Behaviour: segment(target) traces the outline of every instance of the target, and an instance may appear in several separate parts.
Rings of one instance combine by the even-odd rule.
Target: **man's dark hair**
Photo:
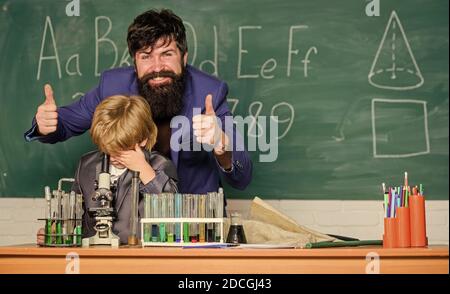
[[[137,51],[140,49],[154,46],[158,40],[162,38],[164,41],[164,45],[168,45],[170,41],[175,40],[176,44],[180,51],[182,57],[187,51],[187,45],[185,28],[181,19],[170,10],[166,9],[159,10],[161,11],[153,10],[147,11],[136,17],[128,29],[127,40],[129,53],[133,59]]]

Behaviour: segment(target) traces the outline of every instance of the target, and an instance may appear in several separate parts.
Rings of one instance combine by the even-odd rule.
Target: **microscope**
[[[95,194],[92,196],[92,200],[99,202],[101,206],[97,207],[89,208],[89,215],[95,219],[96,223],[94,227],[96,233],[94,236],[87,238],[83,238],[81,246],[86,247],[98,245],[107,245],[115,248],[119,248],[120,238],[112,232],[112,222],[117,216],[116,212],[113,206],[113,201],[116,187],[110,183],[109,162],[109,155],[103,154],[101,169],[96,186]]]

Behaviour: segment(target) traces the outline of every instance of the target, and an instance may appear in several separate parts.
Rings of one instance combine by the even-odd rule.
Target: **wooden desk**
[[[20,245],[22,246],[0,247],[0,273],[65,273],[66,264],[66,253],[75,252],[80,256],[80,273],[176,273],[181,274],[204,273],[347,273],[365,273],[368,262],[365,257],[371,252],[379,255],[380,267],[380,273],[449,273],[449,246],[431,246],[427,248],[387,249],[376,247],[332,248],[324,249],[239,249],[235,248],[223,249],[193,249],[171,248],[138,248],[134,249],[126,248],[115,249],[107,248],[39,248],[34,245]]]

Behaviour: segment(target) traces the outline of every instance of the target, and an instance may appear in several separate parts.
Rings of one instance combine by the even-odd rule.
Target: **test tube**
[[[151,201],[152,205],[151,210],[151,217],[153,218],[157,218],[159,217],[158,210],[158,195],[156,194],[151,194]],[[158,242],[159,238],[159,232],[158,225],[154,223],[152,223],[152,227],[151,240],[153,242]]]
[[[182,194],[178,193],[176,193],[174,197],[175,197],[175,218],[181,218],[182,216]],[[182,238],[181,233],[181,225],[180,223],[176,223],[175,226],[175,240],[176,242],[180,242]]]
[[[201,218],[205,218],[206,216],[206,195],[202,194],[204,195],[197,195],[198,205],[198,217]],[[206,237],[205,236],[205,223],[198,223],[199,231],[199,242],[205,242]]]
[[[67,193],[63,193],[62,198],[62,209],[61,207],[62,213],[62,218],[61,222],[62,228],[62,240],[63,244],[71,244],[69,243],[68,242],[68,227],[69,211],[69,194]]]
[[[62,220],[61,222],[62,216],[62,192],[61,190],[57,190],[56,192],[57,196],[57,201],[56,216],[55,214],[56,220],[56,244],[63,244],[62,235]]]
[[[224,198],[223,189],[219,187],[219,191],[218,193],[214,193],[216,197],[216,214],[215,218],[223,218],[224,206]],[[223,231],[222,231],[220,223],[216,223],[216,227],[215,234],[216,242],[223,242]]]
[[[128,245],[131,246],[135,246],[139,244],[139,242],[137,236],[138,219],[139,191],[139,185],[140,181],[139,176],[139,172],[133,171],[132,174],[132,183],[131,190],[132,188],[131,201],[130,226],[130,233],[128,237]]]
[[[53,211],[52,221],[51,232],[51,245],[56,244],[56,224],[57,214],[55,210],[56,210],[56,198],[54,202],[53,201],[53,206],[55,209]]]
[[[206,217],[209,218],[214,218],[215,198],[215,193],[208,192],[206,200]],[[207,242],[215,242],[215,232],[214,234],[215,228],[215,224],[213,223],[207,223],[206,228],[207,233],[206,234],[207,238]]]
[[[151,216],[150,210],[151,208],[151,195],[147,193],[145,194],[144,195],[144,218],[150,218]],[[143,239],[144,237],[144,242],[150,242],[151,230],[151,224],[147,223],[144,223],[144,232]]]
[[[76,197],[76,193],[73,191],[70,192],[69,201],[69,219],[67,222],[67,232],[69,232],[67,240],[67,244],[73,244],[73,234],[75,226],[75,209]]]
[[[159,217],[163,218],[167,217],[166,213],[167,211],[166,206],[167,208],[167,197],[165,193],[158,195],[159,201],[159,213],[160,213]],[[159,230],[160,242],[166,242],[166,225],[164,222],[160,222],[159,226]]]
[[[167,193],[167,211],[166,216],[173,219],[174,217],[174,194],[170,193]],[[168,223],[167,226],[167,242],[174,242],[174,223]]]
[[[74,242],[77,246],[81,246],[82,242],[82,209],[83,195],[81,194],[76,194],[75,213],[76,222],[76,226],[74,232],[76,238],[74,238]]]
[[[190,213],[191,199],[190,201],[191,195],[189,194],[185,194],[183,197],[183,218],[188,218],[190,217]],[[186,243],[190,242],[190,226],[188,222],[184,222],[183,225],[183,239]]]
[[[193,218],[197,218],[198,216],[198,200],[199,198],[197,194],[192,194],[190,200],[190,217]],[[199,237],[198,232],[198,223],[195,223],[191,222],[190,225],[190,240],[193,244],[194,243],[198,242]]]
[[[52,241],[52,239],[50,235],[52,232],[52,222],[51,215],[52,217],[51,201],[52,197],[51,193],[50,188],[49,186],[45,186],[44,190],[45,192],[45,197],[47,204],[46,211],[46,215],[45,234],[45,244],[47,245],[51,245]]]

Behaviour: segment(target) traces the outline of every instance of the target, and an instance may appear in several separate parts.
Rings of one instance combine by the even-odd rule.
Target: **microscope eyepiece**
[[[109,166],[110,158],[108,154],[104,153],[103,155],[101,169],[101,173],[109,173]]]

